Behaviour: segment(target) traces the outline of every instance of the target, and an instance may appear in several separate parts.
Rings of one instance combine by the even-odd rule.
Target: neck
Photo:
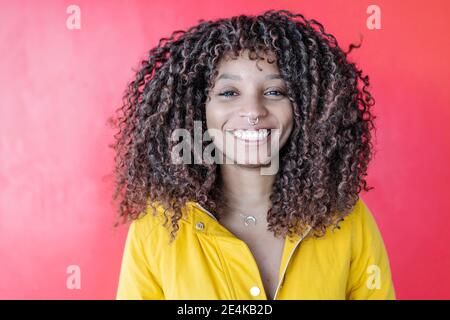
[[[233,165],[226,164],[221,165],[220,172],[222,184],[222,191],[226,203],[227,211],[230,210],[234,212],[243,212],[249,214],[256,214],[262,212],[267,213],[270,201],[270,196],[275,179],[275,175],[262,175],[260,172],[260,168],[252,168]]]

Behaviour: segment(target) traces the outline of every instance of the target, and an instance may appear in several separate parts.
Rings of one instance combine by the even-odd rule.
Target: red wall
[[[107,146],[112,140],[113,131],[107,127],[106,120],[120,104],[122,93],[140,58],[164,36],[177,29],[185,29],[202,18],[207,19],[244,13],[255,14],[267,9],[288,9],[300,12],[323,23],[345,49],[350,42],[357,43],[361,34],[364,43],[350,55],[371,79],[378,129],[375,143],[378,151],[370,169],[368,181],[376,189],[362,195],[376,218],[383,235],[390,259],[398,299],[450,299],[450,199],[449,192],[450,170],[450,99],[449,63],[450,49],[448,39],[450,1],[420,1],[360,0],[336,1],[201,1],[159,0],[150,1],[1,1],[0,17],[0,298],[114,299],[126,228],[113,232],[112,180],[108,178],[113,166],[113,153]],[[369,30],[366,26],[367,6],[377,4],[381,10],[381,30]],[[81,30],[68,30],[66,7],[76,3],[81,9]],[[67,268],[71,265],[80,266],[81,289],[67,289]]]

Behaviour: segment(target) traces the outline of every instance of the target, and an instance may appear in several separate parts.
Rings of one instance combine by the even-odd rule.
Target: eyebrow
[[[238,75],[223,73],[217,78],[217,82],[218,81],[222,79],[238,80],[242,80],[242,78]],[[278,74],[270,74],[265,77],[267,80],[278,79],[284,79]]]

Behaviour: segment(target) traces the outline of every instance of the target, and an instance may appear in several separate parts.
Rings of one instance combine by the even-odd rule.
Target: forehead
[[[245,72],[254,72],[260,70],[262,74],[277,72],[278,68],[275,55],[273,53],[261,54],[263,53],[258,54],[264,59],[250,59],[248,50],[239,52],[241,53],[236,57],[234,55],[228,54],[224,55],[219,62],[217,68],[219,75],[223,72],[233,72],[237,74]]]

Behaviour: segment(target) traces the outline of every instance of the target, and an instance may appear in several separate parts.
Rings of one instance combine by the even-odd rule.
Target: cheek
[[[281,108],[277,109],[277,115],[276,115],[285,131],[292,127],[294,122],[294,118],[293,109],[291,105],[286,105]]]
[[[209,138],[213,142],[215,146],[218,150],[222,151],[224,144],[222,132],[220,129],[222,126],[222,118],[221,113],[217,111],[217,106],[211,105],[207,105],[205,110],[206,118],[206,130],[208,130],[208,134]]]
[[[227,112],[227,109],[222,106],[218,105],[211,104],[211,105],[206,106],[206,111],[205,109],[207,128],[210,129],[215,129],[222,130],[222,129],[224,125],[232,115]]]
[[[217,109],[213,105],[209,105],[207,106],[206,107],[206,118],[207,128],[209,129],[214,128],[218,128],[219,126],[221,116]]]
[[[294,124],[294,117],[293,110],[291,106],[287,106],[284,108],[278,110],[280,111],[277,116],[283,129],[283,131],[280,143],[280,147],[284,146],[284,145],[288,139],[292,132]]]
[[[223,145],[222,137],[223,138],[221,129],[223,126],[224,120],[225,122],[223,113],[217,105],[211,104],[206,106],[205,115],[206,113],[206,124],[209,135],[218,149],[222,151]]]
[[[294,123],[294,116],[292,112],[289,115],[289,116],[286,121],[287,122],[287,126],[289,129],[289,131],[293,131],[292,130]]]

